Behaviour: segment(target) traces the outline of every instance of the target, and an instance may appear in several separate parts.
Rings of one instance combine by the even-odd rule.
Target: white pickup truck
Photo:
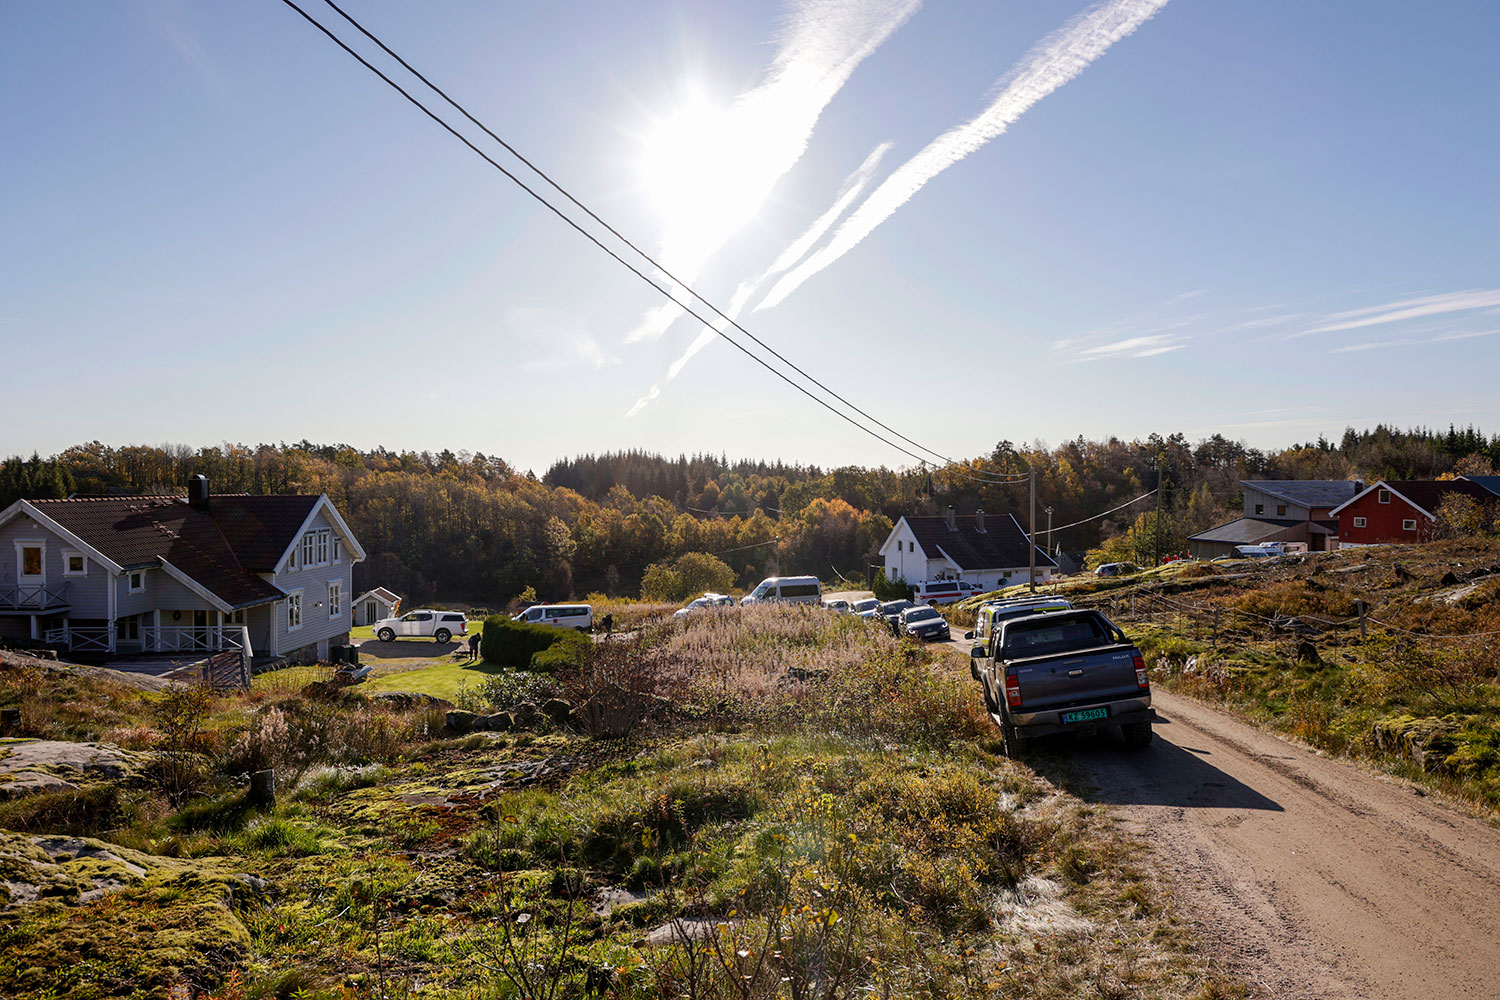
[[[397,617],[384,619],[376,622],[373,627],[375,636],[380,642],[392,642],[401,637],[419,637],[430,638],[439,643],[447,643],[456,635],[467,635],[467,619],[463,613],[418,609]]]

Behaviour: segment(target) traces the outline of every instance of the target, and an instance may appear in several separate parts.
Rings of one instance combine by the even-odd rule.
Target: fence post
[[[1366,614],[1368,606],[1362,599],[1356,599],[1355,605],[1358,615],[1361,640],[1362,645],[1366,641],[1367,637],[1367,629]]]
[[[1220,609],[1216,605],[1213,610],[1212,640],[1210,644],[1216,647],[1219,628]]]

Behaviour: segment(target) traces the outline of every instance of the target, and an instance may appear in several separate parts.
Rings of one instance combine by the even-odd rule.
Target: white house
[[[879,551],[885,561],[886,577],[913,583],[935,579],[954,579],[970,581],[986,591],[1028,581],[1030,540],[1013,515],[987,517],[981,509],[973,515],[958,516],[950,506],[945,516],[902,516]],[[1039,583],[1050,580],[1058,564],[1041,549],[1036,548],[1036,577]]]
[[[385,618],[394,617],[400,604],[400,596],[382,587],[377,587],[357,597],[353,603],[354,613],[354,624],[358,626],[367,626]]]
[[[44,640],[72,650],[103,654],[242,650],[245,655],[283,657],[297,661],[328,659],[330,643],[345,641],[351,625],[351,570],[366,554],[327,495],[276,496],[210,495],[206,478],[194,476],[187,496],[146,496],[17,501],[0,512],[0,634]]]

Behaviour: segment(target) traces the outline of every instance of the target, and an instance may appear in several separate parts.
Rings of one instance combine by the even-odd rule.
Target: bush
[[[912,599],[913,593],[911,586],[902,578],[887,578],[883,569],[878,571],[872,585],[872,590],[876,598],[885,601]]]
[[[641,594],[643,600],[680,602],[707,592],[725,593],[734,586],[735,576],[733,569],[716,556],[706,553],[685,553],[672,562],[654,563],[647,567],[642,579]]]
[[[482,629],[481,653],[485,662],[504,666],[551,671],[563,666],[581,663],[590,645],[589,639],[580,633],[540,624],[514,621],[504,616],[498,615],[485,619]]]

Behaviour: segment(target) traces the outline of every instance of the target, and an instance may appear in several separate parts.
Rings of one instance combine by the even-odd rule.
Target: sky
[[[1491,0],[1101,0],[806,0],[783,3],[348,1],[343,8],[618,231],[769,347],[923,449],[901,451],[796,392],[604,253],[387,87],[279,0],[227,4],[137,0],[36,4],[0,2],[0,368],[10,376],[0,454],[52,452],[86,440],[131,444],[310,441],[488,453],[541,473],[558,457],[630,448],[844,466],[987,454],[997,443],[1218,432],[1267,449],[1374,424],[1500,427],[1500,7]],[[432,108],[624,256],[626,249],[408,76],[403,78]],[[305,8],[395,77],[403,72],[320,0]],[[728,325],[674,282],[632,259],[706,319]]]

